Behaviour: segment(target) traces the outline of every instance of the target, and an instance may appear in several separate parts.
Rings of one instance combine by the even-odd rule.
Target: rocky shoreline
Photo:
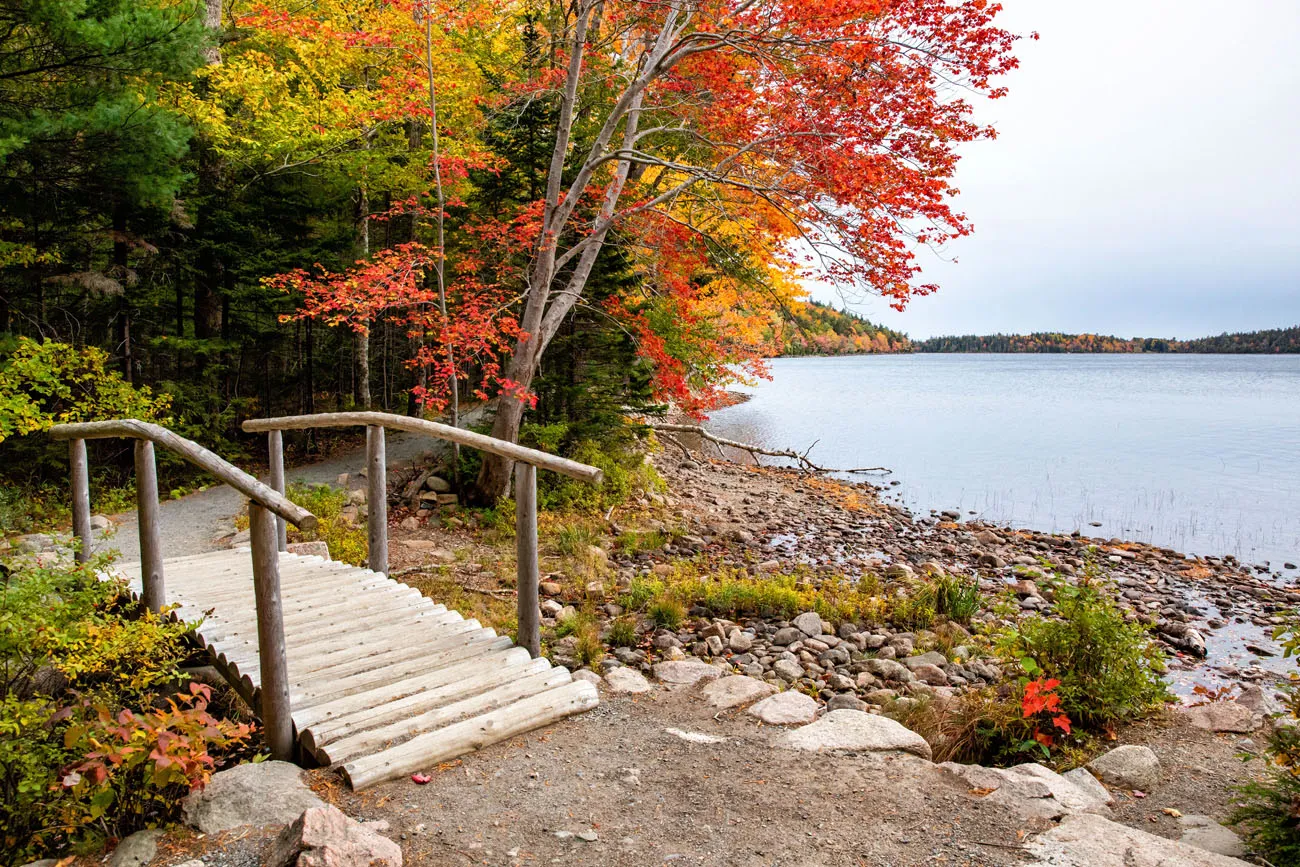
[[[1050,576],[1073,580],[1092,559],[1115,585],[1128,618],[1143,623],[1168,652],[1168,680],[1173,692],[1189,698],[1197,685],[1210,690],[1255,685],[1269,707],[1271,686],[1285,678],[1286,664],[1270,641],[1272,632],[1300,602],[1300,591],[1275,584],[1265,570],[1238,563],[1233,557],[1195,557],[1164,548],[1122,540],[1021,530],[962,520],[956,511],[918,517],[882,500],[875,485],[840,481],[787,469],[749,466],[664,451],[654,461],[668,485],[668,494],[646,496],[623,526],[618,512],[611,516],[614,531],[680,529],[662,549],[628,555],[613,551],[609,562],[624,589],[634,580],[666,573],[672,563],[688,556],[756,576],[787,571],[796,563],[812,584],[831,575],[855,579],[870,573],[905,582],[928,574],[944,574],[978,582],[983,603],[971,628],[999,618],[994,602],[1012,599],[1023,613],[1051,607]],[[780,685],[798,685],[832,708],[894,703],[998,682],[1002,673],[967,630],[955,624],[943,624],[949,635],[846,623],[833,630],[806,615],[793,621],[752,619],[739,623],[719,621],[696,609],[682,628],[652,630],[646,648],[614,647],[605,667],[631,666],[650,674],[656,661],[698,657]],[[559,583],[546,582],[552,596],[543,605],[553,624],[572,614],[583,600],[566,597]],[[574,663],[571,638],[554,643],[553,652],[559,663]],[[600,609],[611,620],[623,611],[611,600]]]

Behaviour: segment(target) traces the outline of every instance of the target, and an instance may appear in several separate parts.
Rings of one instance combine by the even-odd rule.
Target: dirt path
[[[159,511],[164,557],[181,556],[209,551],[222,547],[218,540],[234,531],[234,518],[243,509],[244,497],[229,486],[221,485],[177,499],[161,502]],[[341,473],[359,473],[364,467],[364,452],[359,450],[336,455],[319,463],[289,469],[286,473],[287,481],[311,484],[333,483]],[[386,449],[389,468],[414,461],[438,450],[439,442],[429,438],[393,431],[387,434]],[[138,530],[135,512],[114,516],[116,535],[99,543],[106,549],[117,549],[125,563],[139,560]]]

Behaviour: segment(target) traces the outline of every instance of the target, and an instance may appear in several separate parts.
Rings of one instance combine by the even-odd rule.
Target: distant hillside
[[[1290,328],[1231,334],[1188,340],[1153,338],[1121,338],[1107,335],[1050,333],[1044,332],[1025,335],[971,335],[938,337],[911,343],[913,351],[939,353],[974,352],[1007,353],[1191,353],[1277,354],[1286,353],[1300,353],[1300,326]]]
[[[792,311],[793,321],[784,322],[781,343],[783,356],[867,354],[910,351],[911,343],[906,335],[877,325],[854,313],[810,300]]]

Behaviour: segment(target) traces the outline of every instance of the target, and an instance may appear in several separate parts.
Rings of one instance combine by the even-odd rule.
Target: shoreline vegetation
[[[878,325],[855,313],[815,301],[807,301],[802,309],[792,311],[790,327],[783,337],[779,357],[789,357],[911,353],[981,353],[1004,354],[1047,353],[1075,354],[1300,354],[1300,325],[1283,328],[1223,334],[1185,340],[1149,337],[1124,338],[1111,335],[1038,332],[1027,334],[956,335],[913,340],[905,334]]]

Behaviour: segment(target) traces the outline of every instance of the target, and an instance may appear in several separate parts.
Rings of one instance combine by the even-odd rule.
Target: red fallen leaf
[[[1137,790],[1133,790],[1132,795],[1136,798],[1142,799],[1147,797],[1147,793]]]
[[[415,773],[411,775],[411,780],[418,785],[423,785],[429,783],[432,778],[430,775],[419,773]]]

